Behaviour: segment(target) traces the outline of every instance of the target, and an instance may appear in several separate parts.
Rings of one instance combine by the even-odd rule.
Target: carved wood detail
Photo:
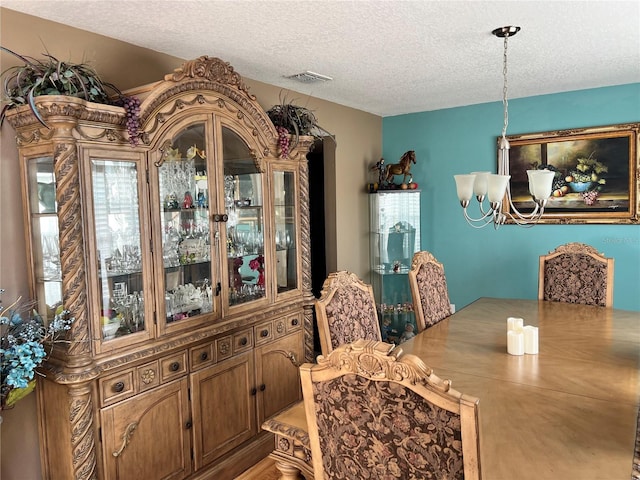
[[[71,118],[82,121],[113,126],[118,125],[124,127],[126,120],[126,115],[123,107],[97,104],[78,98],[59,95],[42,95],[35,98],[35,104],[40,114],[46,121],[50,118],[59,117]],[[17,130],[35,123],[40,124],[28,105],[9,110],[7,114],[7,119],[13,128]]]
[[[245,93],[251,100],[256,100],[255,96],[249,93],[249,89],[245,84],[242,78],[229,63],[222,60],[216,57],[201,56],[196,59],[185,62],[182,66],[174,70],[174,72],[165,76],[165,80],[170,81],[178,82],[188,77],[193,78],[205,78],[212,81],[233,86]]]
[[[383,342],[368,340],[359,340],[353,343],[339,346],[326,356],[319,356],[317,360],[319,366],[357,374],[372,379],[380,380],[405,381],[413,385],[424,385],[443,392],[448,392],[454,396],[462,394],[451,389],[451,381],[441,378],[434,374],[432,369],[428,366],[417,356],[408,354],[403,356],[401,347]]]
[[[28,145],[32,143],[37,143],[41,141],[46,141],[51,139],[56,131],[42,127],[40,128],[35,128],[28,133],[30,134],[27,135],[19,131],[16,135],[16,141],[18,146]]]
[[[56,198],[58,205],[58,214],[63,295],[63,303],[65,308],[69,309],[75,320],[67,337],[70,341],[68,348],[68,356],[90,355],[90,338],[87,314],[86,281],[86,275],[83,254],[83,243],[82,220],[77,149],[73,143],[60,143],[55,146],[54,159],[54,172],[56,180]]]
[[[223,84],[204,80],[189,80],[184,83],[172,85],[156,97],[142,103],[140,117],[143,132],[143,141],[147,144],[151,143],[151,138],[171,114],[177,110],[199,105],[205,103],[216,106],[220,110],[225,109],[236,116],[246,125],[256,130],[254,136],[260,131],[268,141],[275,142],[277,135],[274,126],[264,111],[256,101],[243,95]],[[197,94],[191,100],[184,100],[185,95],[193,93]],[[233,101],[231,103],[211,93],[216,93]],[[176,105],[176,100],[170,101],[178,95],[180,103]],[[165,104],[169,105],[168,110],[160,110]],[[233,109],[233,102],[238,105],[241,109]],[[238,116],[240,112],[243,116]]]
[[[94,434],[93,430],[94,422],[93,406],[91,398],[91,391],[89,385],[75,385],[69,387],[70,405],[70,413],[69,417],[71,425],[72,460],[75,480],[94,480],[98,478],[96,468],[96,456]]]
[[[311,278],[311,252],[309,198],[309,170],[306,155],[314,140],[310,137],[302,137],[292,154],[295,159],[300,162],[300,179],[299,183],[300,187],[301,213],[300,211],[302,266],[301,264],[303,292],[306,292],[304,311],[305,318],[304,323],[305,361],[313,362],[314,354],[313,307],[314,298],[311,292],[312,281]]]

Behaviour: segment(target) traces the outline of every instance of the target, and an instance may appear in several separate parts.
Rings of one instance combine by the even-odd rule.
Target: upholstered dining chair
[[[446,279],[443,265],[428,251],[419,251],[414,254],[408,276],[413,302],[417,325],[420,331],[432,326],[451,315],[451,308]]]
[[[440,378],[416,356],[402,353],[401,348],[382,342],[360,340],[336,348],[327,356],[319,356],[317,364],[304,364],[300,367],[301,379],[314,474],[316,479],[439,479],[453,479],[480,480],[480,446],[478,424],[478,399],[461,393],[451,388],[451,382]]]
[[[322,353],[324,355],[328,354],[339,345],[352,342],[358,339],[381,340],[381,333],[378,319],[374,294],[371,285],[365,283],[356,275],[347,271],[339,271],[330,274],[324,282],[320,298],[315,301],[315,308]]]
[[[559,246],[548,254],[539,256],[538,298],[542,300],[612,307],[613,300],[614,259],[606,257],[591,246],[581,243],[574,242]]]

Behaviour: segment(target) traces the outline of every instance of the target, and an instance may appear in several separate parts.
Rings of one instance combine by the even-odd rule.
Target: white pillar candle
[[[507,332],[507,350],[508,354],[515,355],[524,355],[524,332],[520,331],[511,330]]]
[[[524,353],[529,354],[538,354],[538,327],[528,325],[523,328],[524,340]]]
[[[507,326],[508,331],[513,331],[511,330],[520,331],[523,329],[523,318],[510,317],[508,318],[507,319]]]

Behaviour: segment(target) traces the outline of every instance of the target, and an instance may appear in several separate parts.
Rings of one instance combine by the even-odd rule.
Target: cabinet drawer
[[[159,364],[157,360],[136,368],[137,392],[141,392],[159,385],[160,383],[160,379]]]
[[[135,391],[133,376],[133,369],[108,376],[99,380],[99,387],[101,400],[103,407],[130,397],[134,395]]]
[[[287,320],[285,317],[282,317],[278,318],[273,321],[274,329],[274,338],[278,338],[286,334],[287,332]]]
[[[266,343],[274,338],[273,331],[273,325],[271,321],[265,322],[255,326],[254,328],[255,342],[256,345],[260,345]]]
[[[172,355],[161,359],[160,362],[161,366],[160,370],[161,374],[161,382],[164,382],[180,376],[187,373],[186,351],[182,351]]]
[[[296,331],[302,328],[302,313],[297,313],[297,314],[287,317],[287,324],[286,322],[287,333],[292,333],[290,332]]]
[[[248,329],[237,332],[233,336],[233,352],[234,354],[242,352],[249,350],[253,347],[253,329]]]
[[[190,349],[190,355],[191,365],[193,369],[197,369],[215,363],[215,354],[214,343],[210,343],[198,346]]]

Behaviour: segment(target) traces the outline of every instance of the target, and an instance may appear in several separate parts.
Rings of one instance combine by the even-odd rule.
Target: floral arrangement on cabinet
[[[257,285],[261,287],[265,287],[264,263],[264,259],[263,255],[259,255],[255,258],[249,261],[249,265],[251,269],[258,272]]]
[[[280,158],[288,158],[290,152],[295,149],[299,141],[299,136],[313,136],[316,140],[328,136],[335,139],[329,132],[319,125],[318,121],[314,113],[305,107],[299,106],[288,102],[285,98],[281,96],[280,103],[273,106],[267,111],[267,114],[274,125],[278,134],[278,146]]]
[[[126,115],[125,124],[131,146],[136,146],[139,142],[142,133],[140,129],[140,101],[137,97],[124,95],[114,84],[103,81],[93,67],[84,63],[80,64],[59,60],[49,53],[44,54],[41,60],[17,53],[0,45],[0,50],[14,56],[23,62],[23,65],[10,66],[0,74],[3,78],[4,105],[0,111],[0,125],[1,127],[8,110],[24,105],[28,105],[36,118],[45,128],[49,126],[36,107],[35,97],[43,95],[64,95],[76,97],[95,103],[120,106],[124,108]]]
[[[0,305],[0,373],[1,377],[0,394],[1,400],[0,409],[3,410],[14,407],[15,403],[32,391],[35,387],[36,380],[35,376],[36,370],[48,356],[47,348],[52,348],[54,343],[62,341],[63,334],[70,329],[74,319],[68,310],[58,307],[52,321],[47,324],[39,313],[29,304],[24,304],[19,298],[9,306],[5,308]],[[0,289],[0,294],[5,290]]]

